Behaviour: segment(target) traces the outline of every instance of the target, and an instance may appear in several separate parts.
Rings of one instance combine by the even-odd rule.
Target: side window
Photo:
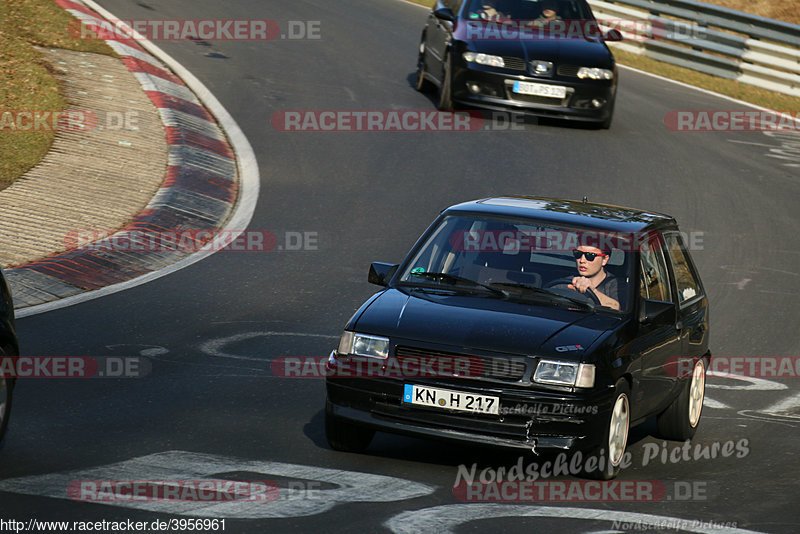
[[[686,252],[679,234],[666,234],[665,238],[675,277],[679,302],[682,303],[701,295],[702,293],[696,272]]]
[[[649,298],[648,285],[645,278],[644,268],[642,268],[640,275],[640,293],[641,297],[646,299]]]
[[[656,238],[648,242],[648,247],[642,249],[641,256],[642,277],[641,282],[642,286],[640,290],[643,297],[646,291],[648,299],[670,302],[673,302],[663,251],[660,240]]]
[[[452,10],[453,13],[457,15],[464,1],[465,0],[444,0],[443,3]]]

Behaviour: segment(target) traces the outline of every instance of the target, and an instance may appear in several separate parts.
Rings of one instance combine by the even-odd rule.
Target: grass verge
[[[652,59],[641,55],[618,49],[612,45],[611,48],[618,63],[671,79],[709,90],[740,100],[780,112],[791,112],[793,116],[800,113],[800,98],[798,98],[731,80],[712,76],[700,72]]]
[[[21,120],[17,122],[19,112],[30,112],[61,111],[67,106],[60,93],[58,83],[52,74],[50,65],[42,59],[35,46],[67,49],[113,55],[113,51],[102,41],[79,40],[70,35],[70,28],[75,28],[76,19],[51,0],[3,0],[0,5],[0,114],[0,190],[6,187],[40,161],[52,144],[55,132],[41,128],[36,131],[21,131],[29,122]]]

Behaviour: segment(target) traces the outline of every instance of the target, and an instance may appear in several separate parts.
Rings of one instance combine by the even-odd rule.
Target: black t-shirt
[[[596,288],[599,291],[608,297],[615,300],[620,303],[620,309],[624,308],[623,304],[620,300],[619,288],[617,278],[609,272],[605,271],[606,275],[604,279]]]

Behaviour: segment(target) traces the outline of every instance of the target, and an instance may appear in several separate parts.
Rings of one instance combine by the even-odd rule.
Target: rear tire
[[[705,360],[701,358],[694,365],[690,379],[686,380],[679,394],[668,408],[658,416],[658,426],[659,434],[666,439],[684,441],[692,438],[696,432],[700,419],[704,397],[706,368]]]
[[[425,77],[425,37],[424,34],[419,45],[419,52],[416,75],[417,77],[415,85],[416,90],[423,93],[428,93],[432,89],[432,85]]]
[[[605,427],[603,439],[600,445],[589,451],[587,456],[583,463],[584,469],[582,473],[584,477],[600,480],[609,480],[615,478],[619,473],[626,448],[630,425],[630,389],[625,379],[620,379],[615,386],[615,395],[611,413]],[[597,460],[595,469],[590,470],[586,469],[587,459],[591,457]]]
[[[11,412],[13,392],[13,383],[11,378],[0,377],[0,444],[2,444],[3,440],[8,424]],[[0,353],[0,357],[2,357],[2,353]]]
[[[374,435],[375,431],[349,422],[334,415],[332,409],[330,402],[326,402],[325,421],[325,430],[326,438],[330,446],[335,450],[345,452],[362,452],[367,448]]]

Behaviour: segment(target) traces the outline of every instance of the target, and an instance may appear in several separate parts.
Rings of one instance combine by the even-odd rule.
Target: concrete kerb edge
[[[233,241],[249,224],[253,215],[259,192],[259,171],[255,155],[249,142],[241,129],[233,118],[217,99],[192,73],[154,44],[142,38],[136,41],[143,49],[166,65],[174,74],[178,76],[216,120],[226,135],[234,155],[234,159],[238,173],[238,194],[227,220],[223,222],[220,228],[226,235],[226,241]],[[180,270],[208,257],[219,249],[220,242],[209,244],[198,252],[189,255],[167,266],[130,279],[56,300],[19,309],[15,315],[19,318],[29,316],[69,306],[135,287]],[[114,15],[91,0],[83,0],[81,3],[108,20],[119,20]],[[64,2],[59,1],[60,6],[79,3],[68,0]],[[14,268],[24,268],[25,265]]]

